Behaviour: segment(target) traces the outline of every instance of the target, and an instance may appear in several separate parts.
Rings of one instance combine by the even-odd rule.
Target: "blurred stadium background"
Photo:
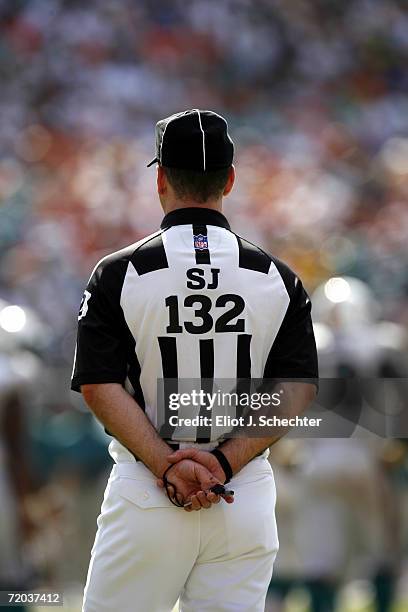
[[[81,593],[109,462],[106,436],[78,398],[69,391],[78,305],[90,271],[100,257],[155,231],[161,216],[155,193],[155,172],[145,167],[154,152],[154,122],[184,108],[211,108],[227,116],[236,145],[237,184],[224,209],[234,229],[289,263],[303,278],[310,293],[323,284],[316,296],[321,306],[316,324],[323,375],[405,376],[407,363],[408,289],[408,8],[405,0],[223,0],[157,1],[107,0],[0,0],[0,588],[45,586],[65,589],[67,610],[80,610]],[[408,611],[408,462],[405,441],[373,438],[361,440],[284,440],[271,453],[278,487],[278,518],[281,547],[266,609],[294,612]],[[355,289],[353,277],[364,282]]]

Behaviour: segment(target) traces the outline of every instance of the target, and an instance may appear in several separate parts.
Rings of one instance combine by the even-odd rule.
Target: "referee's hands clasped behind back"
[[[166,474],[167,482],[167,488],[166,492],[170,500],[183,508],[188,512],[194,510],[209,509],[213,504],[220,503],[220,496],[210,491],[211,487],[217,484],[223,484],[223,480],[218,478],[199,462],[188,459],[182,459],[175,462],[173,466],[168,469]],[[157,483],[160,487],[164,488],[164,483],[163,479],[159,479]],[[229,504],[232,501],[226,500]]]

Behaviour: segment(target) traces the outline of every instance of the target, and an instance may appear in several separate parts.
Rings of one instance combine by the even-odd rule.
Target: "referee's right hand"
[[[202,450],[193,447],[175,451],[166,458],[171,463],[176,463],[182,460],[189,459],[202,465],[208,469],[216,479],[218,479],[223,485],[225,482],[226,476],[217,458],[213,454],[206,450]]]
[[[222,484],[218,479],[213,476],[209,470],[202,465],[189,459],[185,459],[178,462],[168,471],[167,475],[169,495],[182,504],[191,503],[183,508],[187,511],[200,510],[203,508],[208,509],[213,504],[219,503],[221,497],[210,491],[210,488],[217,484]],[[163,479],[159,479],[157,482],[160,487],[164,487]]]

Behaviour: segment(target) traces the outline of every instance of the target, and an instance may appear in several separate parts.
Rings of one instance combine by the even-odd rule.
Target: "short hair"
[[[220,197],[227,183],[231,166],[217,170],[213,170],[205,172],[175,168],[163,167],[167,178],[175,193],[181,199],[192,198],[195,202],[204,203],[211,199]]]

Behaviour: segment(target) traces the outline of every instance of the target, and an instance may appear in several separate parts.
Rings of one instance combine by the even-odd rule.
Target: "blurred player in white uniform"
[[[29,565],[24,558],[23,546],[26,539],[32,532],[32,524],[26,510],[25,500],[30,488],[24,433],[25,425],[23,393],[27,385],[37,377],[40,363],[34,355],[19,348],[24,338],[15,327],[19,314],[22,318],[21,310],[11,310],[8,305],[0,300],[0,310],[1,320],[6,328],[0,326],[0,498],[1,502],[0,521],[0,590],[27,588],[27,582],[30,572]],[[20,609],[14,605],[11,609],[15,611]],[[8,323],[13,331],[7,331]]]
[[[366,432],[364,436],[351,424],[354,438],[304,440],[301,444],[303,455],[300,462],[299,497],[302,501],[294,523],[295,546],[309,586],[313,611],[334,610],[336,587],[343,578],[355,577],[372,579],[377,590],[378,610],[384,611],[389,609],[392,593],[392,585],[398,563],[398,517],[395,511],[397,504],[394,492],[383,468],[382,456],[390,443]],[[403,328],[393,323],[379,320],[380,309],[369,287],[357,278],[344,277],[330,279],[316,290],[312,296],[314,307],[315,329],[322,378],[372,378],[402,376],[404,371],[404,353],[406,345],[406,335]]]

